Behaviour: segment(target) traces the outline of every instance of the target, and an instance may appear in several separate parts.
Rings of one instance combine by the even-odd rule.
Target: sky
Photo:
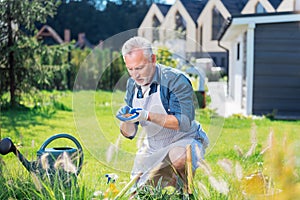
[[[166,4],[174,4],[176,0],[165,0]]]

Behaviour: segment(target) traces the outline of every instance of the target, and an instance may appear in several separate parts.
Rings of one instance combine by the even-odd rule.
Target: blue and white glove
[[[141,108],[132,108],[126,105],[127,106],[123,106],[125,107],[120,108],[116,116],[119,120],[126,122],[129,122],[134,123],[140,121],[149,119],[148,118],[148,114],[149,112]],[[123,116],[127,114],[131,114],[131,116],[127,117]]]
[[[147,121],[149,113],[149,112],[141,108],[134,108],[131,110],[136,111],[134,112],[138,114],[138,116],[130,120],[130,122],[131,122],[135,123],[133,122]]]
[[[134,109],[130,107],[126,105],[126,106],[121,107],[117,113],[116,117],[120,120],[126,122],[132,119],[137,117],[138,114],[134,111],[136,110],[132,110]],[[127,117],[125,115],[127,114],[131,114],[131,116]]]

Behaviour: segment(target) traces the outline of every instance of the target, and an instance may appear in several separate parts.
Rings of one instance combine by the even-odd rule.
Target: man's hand
[[[139,114],[134,118],[129,121],[133,122],[142,121],[147,121],[149,113],[149,112],[141,108],[135,108],[131,109],[136,112],[135,113]]]
[[[141,108],[132,108],[126,105],[127,106],[123,106],[125,107],[120,108],[116,116],[119,120],[126,122],[129,122],[134,123],[140,121],[146,121],[148,118],[148,114],[149,112]]]
[[[138,116],[138,113],[135,112],[135,110],[132,110],[134,109],[130,107],[126,105],[126,106],[121,107],[117,113],[116,117],[121,121],[128,122],[132,119]]]

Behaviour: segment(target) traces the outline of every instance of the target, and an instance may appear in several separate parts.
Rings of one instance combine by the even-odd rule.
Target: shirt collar
[[[160,69],[158,64],[156,64],[155,72],[152,80],[150,84],[150,88],[149,95],[151,95],[153,93],[157,92],[157,85],[160,84]],[[135,87],[138,89],[137,98],[143,98],[143,94],[141,89],[141,85],[140,87],[139,85],[135,83]]]

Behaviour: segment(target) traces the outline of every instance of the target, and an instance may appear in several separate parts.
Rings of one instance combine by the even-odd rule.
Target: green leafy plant
[[[3,39],[0,44],[0,66],[2,73],[0,80],[1,82],[1,91],[10,92],[10,98],[9,100],[12,107],[15,107],[18,103],[19,97],[23,91],[30,87],[30,78],[32,78],[33,67],[36,65],[29,65],[35,62],[34,57],[35,52],[40,48],[39,43],[34,39],[26,35],[25,32],[30,32],[34,31],[36,22],[45,23],[48,16],[53,16],[60,1],[52,0],[46,1],[30,0],[18,1],[4,0],[0,2],[0,13],[1,29],[0,38]]]
[[[177,62],[173,57],[173,55],[171,51],[166,47],[158,47],[157,50],[157,62],[161,64],[175,68],[176,68],[178,63]]]

